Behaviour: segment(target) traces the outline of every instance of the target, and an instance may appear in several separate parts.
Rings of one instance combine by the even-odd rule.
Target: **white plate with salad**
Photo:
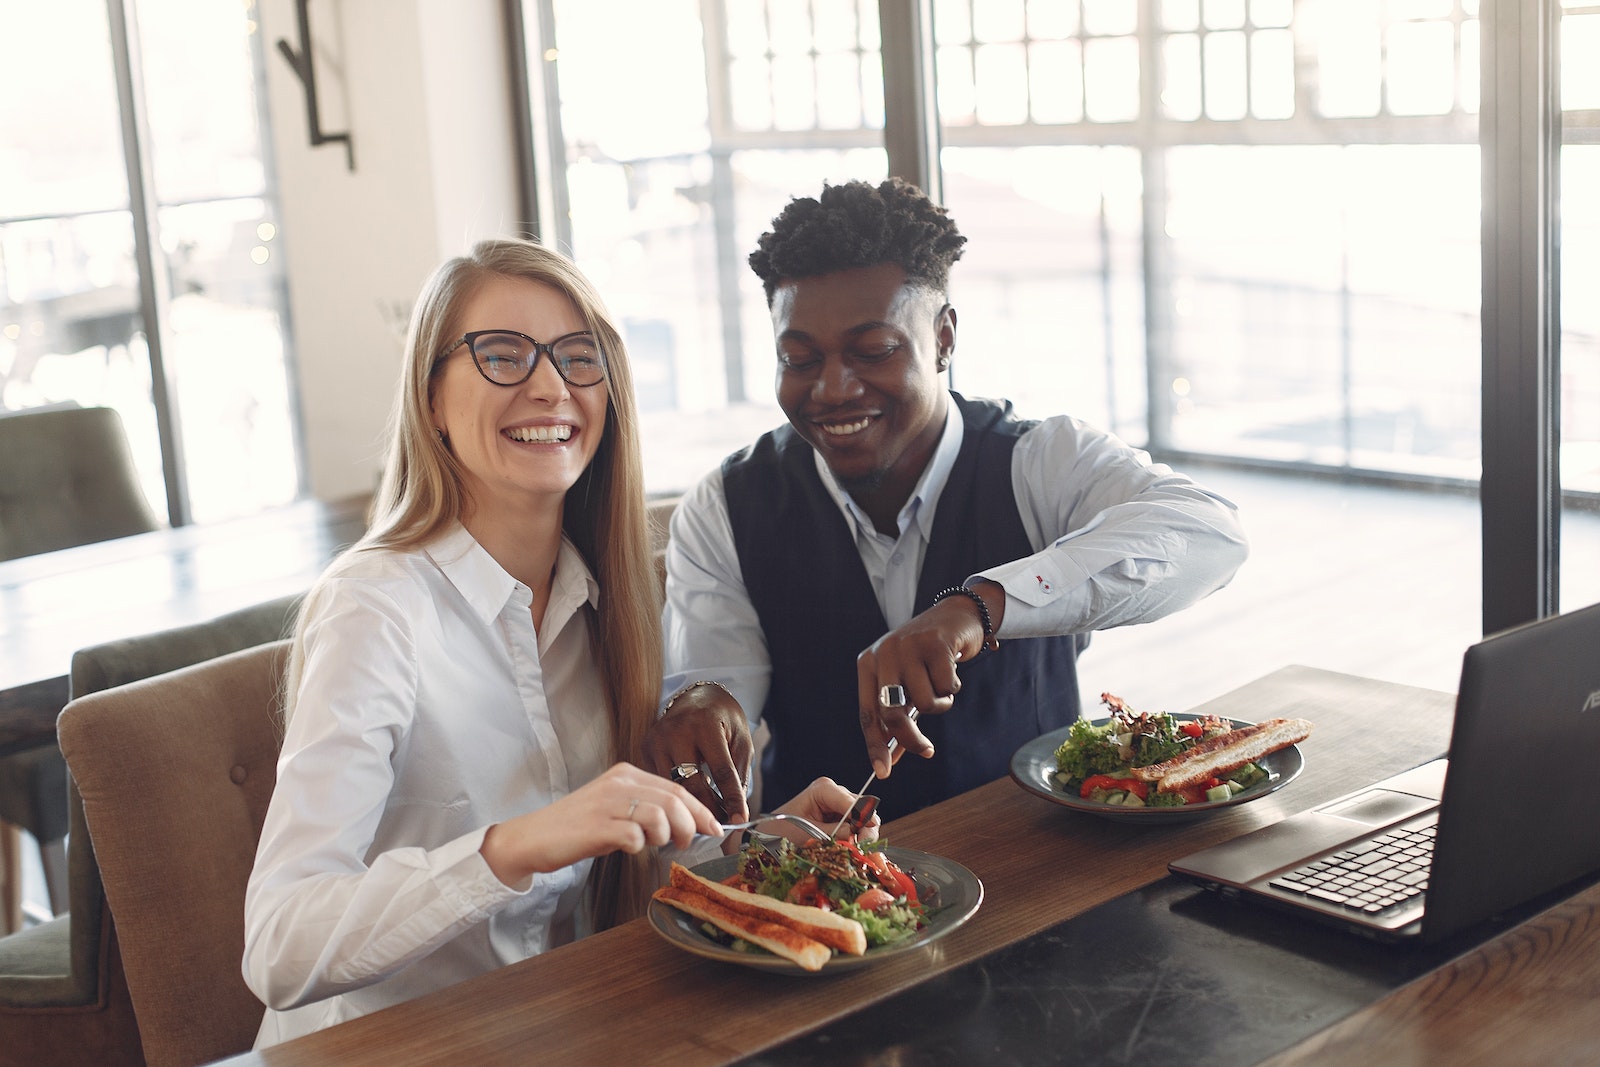
[[[1255,725],[1247,720],[1180,713],[1136,713],[1121,710],[1109,717],[1080,721],[1043,735],[1017,749],[1010,764],[1011,775],[1024,789],[1063,806],[1103,817],[1151,823],[1183,821],[1256,800],[1286,786],[1303,771],[1304,759],[1297,745],[1289,745],[1221,778],[1174,795],[1162,793],[1155,783],[1140,782],[1130,776],[1130,768],[1161,763],[1217,732]]]
[[[870,945],[861,957],[837,953],[816,972],[807,971],[797,964],[706,927],[699,920],[660,901],[651,900],[646,914],[650,925],[670,943],[697,955],[758,969],[797,975],[839,973],[864,967],[920,949],[962,925],[976,913],[984,895],[980,880],[961,864],[920,851],[886,845],[880,850],[897,868],[912,877],[923,912],[923,925],[914,932],[886,944]],[[693,873],[720,882],[738,872],[745,858],[737,853],[693,866]]]

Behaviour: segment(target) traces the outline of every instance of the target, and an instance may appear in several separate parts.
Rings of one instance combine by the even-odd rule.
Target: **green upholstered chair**
[[[116,928],[106,900],[81,797],[68,776],[70,829],[67,852],[70,910],[67,915],[0,940],[0,1066],[73,1067],[80,1064],[116,1065],[145,1063]],[[284,597],[221,616],[207,622],[108,643],[79,651],[73,657],[70,690],[74,699],[281,639],[291,632],[300,598]]]
[[[0,559],[11,559],[153,530],[162,525],[143,494],[120,415],[108,407],[69,407],[38,411],[22,411],[0,418]]]
[[[10,413],[0,418],[0,560],[23,557],[155,530],[162,525],[144,497],[120,416],[114,409],[65,404]],[[58,749],[47,745],[0,758],[0,833],[6,834],[6,915],[20,915],[20,830],[25,830],[37,841],[53,912],[60,914],[67,906],[65,839],[68,829],[66,770]]]

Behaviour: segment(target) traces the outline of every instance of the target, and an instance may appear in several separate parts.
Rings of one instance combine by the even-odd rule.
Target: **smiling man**
[[[762,789],[782,797],[821,774],[853,786],[875,770],[884,812],[895,817],[1005,775],[1016,747],[1079,716],[1076,661],[1092,630],[1154,620],[1196,602],[1228,582],[1248,553],[1234,505],[1105,433],[1067,416],[1022,421],[1005,401],[964,398],[945,383],[956,350],[957,316],[947,299],[948,275],[966,240],[945,211],[908,183],[893,178],[876,186],[854,181],[787,204],[749,259],[765,288],[776,338],[776,395],[790,423],[728,458],[687,494],[672,519],[664,623],[667,707],[646,741],[647,761],[659,772],[703,764],[737,817],[755,747],[760,747]],[[691,772],[688,788],[712,801],[706,778]],[[918,759],[892,764],[890,739]]]

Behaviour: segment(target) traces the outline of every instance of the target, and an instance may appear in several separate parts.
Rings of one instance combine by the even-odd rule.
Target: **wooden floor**
[[[1097,633],[1079,666],[1085,710],[1096,707],[1101,691],[1112,691],[1140,710],[1184,710],[1286,664],[1295,663],[1453,692],[1457,688],[1462,654],[1481,634],[1480,518],[1477,498],[1444,493],[1335,483],[1277,474],[1191,467],[1185,472],[1238,504],[1252,543],[1251,557],[1230,585],[1189,610],[1153,623]],[[1574,608],[1600,600],[1600,515],[1569,512],[1563,519],[1563,607]]]
[[[1079,667],[1085,710],[1096,708],[1101,691],[1113,692],[1145,710],[1184,710],[1291,662],[1452,692],[1457,688],[1462,653],[1481,633],[1480,510],[1476,496],[1345,483],[1296,475],[1184,464],[1185,472],[1239,504],[1253,553],[1232,584],[1193,608],[1156,623],[1097,633]],[[729,441],[747,441],[782,421],[781,413],[769,407],[742,405],[700,421],[675,412],[646,413],[645,440],[658,439],[669,427],[651,431],[653,421],[668,422],[677,446],[670,452],[646,449],[645,463],[651,485],[689,486],[729,452]],[[1568,513],[1562,518],[1562,605],[1575,608],[1600,600],[1600,513]]]

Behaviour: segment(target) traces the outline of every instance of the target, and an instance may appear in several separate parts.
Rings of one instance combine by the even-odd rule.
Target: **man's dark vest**
[[[854,790],[871,772],[858,720],[856,656],[889,631],[847,524],[816,471],[813,448],[785,425],[723,462],[722,474],[734,541],[747,590],[761,622],[772,665],[771,687],[763,713],[773,735],[762,762],[764,799],[769,806],[788,799],[823,774]],[[1040,734],[1072,722],[1080,714],[1075,659],[1081,639],[1065,637],[1010,640],[958,668],[962,686],[950,713],[924,716],[918,724],[937,749],[931,761],[910,755],[898,762],[892,776],[869,789],[882,798],[885,818],[898,817],[1007,774],[1013,751]],[[970,401],[952,393],[965,423],[963,442],[937,509],[915,599],[915,612],[927,609],[936,593],[984,569],[1033,554],[1012,492],[1011,455],[1017,439],[1034,424],[1015,418],[1008,402]]]

